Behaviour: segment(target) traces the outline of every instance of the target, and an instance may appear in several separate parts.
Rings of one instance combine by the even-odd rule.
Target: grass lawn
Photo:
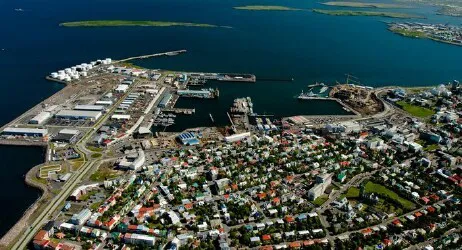
[[[382,185],[374,183],[370,181],[366,183],[365,188],[365,192],[368,193],[373,193],[385,196],[398,202],[406,209],[412,209],[416,206],[412,202],[399,196],[399,195]]]
[[[424,17],[416,15],[403,13],[399,12],[388,12],[370,11],[366,11],[344,10],[335,10],[317,9],[313,9],[313,12],[318,13],[337,16],[376,16],[394,18],[424,18]]]
[[[432,151],[438,149],[439,149],[439,145],[437,144],[431,144],[425,147],[424,148],[425,151]]]
[[[344,196],[347,198],[358,198],[360,193],[360,190],[358,188],[354,187],[350,187],[347,191],[346,195]]]
[[[426,118],[434,114],[435,113],[433,110],[408,103],[404,101],[399,101],[395,103],[398,105],[404,110],[410,114],[414,116],[422,118]]]
[[[103,148],[101,148],[93,146],[87,146],[87,149],[94,152],[102,152],[103,150]]]
[[[104,166],[100,166],[100,168],[90,176],[90,180],[95,181],[103,181],[107,179],[111,179],[116,177],[120,174],[116,171],[111,169],[111,168]]]
[[[93,158],[98,158],[102,156],[102,154],[100,153],[94,153],[90,156]]]
[[[320,206],[325,203],[328,199],[328,195],[324,194],[325,195],[322,195],[317,198],[313,201],[312,202],[314,205],[319,206]]]
[[[104,202],[102,201],[98,202],[96,202],[90,205],[90,209],[93,210],[95,210],[99,208],[99,206]]]

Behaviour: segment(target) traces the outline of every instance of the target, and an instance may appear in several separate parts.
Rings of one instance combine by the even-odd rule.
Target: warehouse
[[[50,112],[42,112],[40,113],[34,117],[28,122],[31,124],[41,124],[48,120],[52,116]]]
[[[168,93],[161,99],[161,100],[159,104],[158,103],[158,107],[163,108],[165,108],[172,98],[172,95]]]
[[[98,105],[109,106],[113,104],[113,101],[107,100],[108,101],[101,100],[99,101],[98,101],[94,104]]]
[[[48,134],[48,130],[47,129],[29,128],[20,128],[12,127],[8,127],[4,129],[2,133],[4,135],[13,135],[28,136],[43,137],[47,135]]]
[[[127,85],[118,85],[116,89],[114,90],[119,93],[124,93],[128,90],[129,86]]]
[[[119,114],[115,114],[111,116],[111,119],[116,120],[129,120],[131,118],[130,115],[123,115]]]
[[[53,143],[54,142],[69,143],[75,143],[77,139],[80,132],[79,130],[67,129],[62,129],[56,136],[52,138]]]
[[[102,111],[106,108],[104,106],[100,105],[76,105],[74,108],[74,110],[78,110],[91,111]]]
[[[95,121],[101,117],[102,113],[99,111],[88,111],[70,110],[62,110],[56,114],[55,117],[61,119],[81,120],[90,120]]]

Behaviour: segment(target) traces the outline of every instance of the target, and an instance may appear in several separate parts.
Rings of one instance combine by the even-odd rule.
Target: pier
[[[113,62],[116,63],[124,62],[137,59],[144,59],[153,57],[166,56],[172,56],[187,52],[187,50],[179,50],[175,51],[172,51],[160,53],[144,55],[132,57],[127,58],[115,61]]]
[[[195,113],[195,109],[181,108],[166,108],[162,109],[162,112],[166,112],[178,114],[185,114],[190,115]]]

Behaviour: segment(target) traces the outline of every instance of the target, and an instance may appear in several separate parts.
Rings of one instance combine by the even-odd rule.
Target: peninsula
[[[377,16],[381,17],[398,18],[408,19],[413,18],[425,18],[425,17],[417,15],[410,14],[397,12],[387,12],[369,11],[365,11],[343,10],[331,10],[317,9],[313,9],[313,12],[318,13],[337,16]]]
[[[409,23],[390,23],[388,29],[393,32],[402,36],[414,38],[429,39],[441,42],[455,45],[462,46],[462,28],[460,27],[448,25],[438,24]]]
[[[131,26],[154,27],[168,27],[175,26],[196,27],[203,27],[208,28],[223,27],[215,25],[199,23],[181,22],[159,21],[145,21],[123,20],[89,20],[85,21],[77,21],[60,23],[60,26],[67,27],[110,27]]]
[[[303,9],[288,7],[284,6],[280,6],[262,5],[250,5],[246,6],[242,6],[234,7],[234,9],[241,10],[260,11],[302,11]]]
[[[345,7],[364,8],[409,8],[411,7],[403,5],[397,4],[378,3],[370,2],[358,2],[338,1],[333,1],[329,2],[322,3],[323,5],[332,6]]]

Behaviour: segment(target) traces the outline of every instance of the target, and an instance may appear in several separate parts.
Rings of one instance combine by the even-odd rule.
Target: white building
[[[143,166],[145,162],[145,155],[143,150],[138,150],[138,152],[128,155],[123,159],[119,162],[119,167],[123,169],[137,170]]]
[[[47,120],[52,116],[50,112],[45,112],[45,111],[38,114],[29,121],[30,124],[41,124],[45,122]]]

